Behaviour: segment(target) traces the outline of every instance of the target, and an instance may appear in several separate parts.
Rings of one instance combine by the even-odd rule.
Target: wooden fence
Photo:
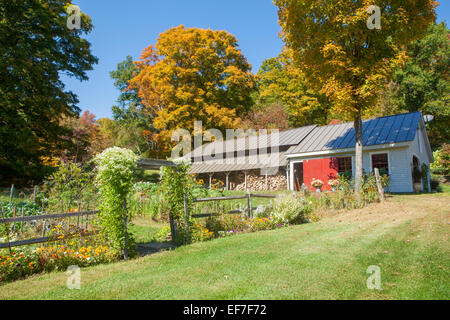
[[[225,214],[237,214],[247,212],[249,218],[253,218],[253,211],[257,208],[253,208],[251,204],[251,198],[274,198],[278,197],[274,195],[260,194],[252,194],[247,190],[247,194],[242,196],[215,197],[207,198],[198,198],[193,200],[194,203],[203,202],[221,201],[236,200],[247,199],[247,208],[243,210],[234,210],[226,212]],[[187,199],[185,194],[184,201],[185,218],[186,232],[186,242],[190,244],[190,233],[188,219],[189,219],[188,204]],[[200,214],[192,214],[192,218],[202,218],[214,216],[220,214],[216,213],[202,213]],[[172,220],[171,223],[171,228],[172,232],[176,232]]]
[[[3,211],[1,214],[0,225],[7,224],[12,224],[11,228],[15,231],[16,223],[21,223],[20,228],[23,228],[23,223],[36,222],[40,220],[44,220],[42,227],[42,237],[16,241],[9,241],[9,229],[7,233],[8,242],[4,243],[0,243],[0,249],[5,248],[9,248],[41,243],[52,242],[59,240],[64,240],[80,236],[82,237],[96,234],[92,231],[88,231],[88,225],[89,217],[96,215],[99,211],[86,211],[82,212],[76,212],[40,215],[32,216],[25,216],[9,218],[4,218]],[[46,220],[65,219],[69,219],[68,227],[70,224],[70,218],[77,217],[76,225],[79,232],[75,234],[69,234],[61,238],[50,236],[51,237],[45,236],[46,230]],[[85,228],[83,230],[83,224],[85,224]]]

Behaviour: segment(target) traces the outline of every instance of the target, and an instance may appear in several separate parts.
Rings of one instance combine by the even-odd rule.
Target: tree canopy
[[[278,7],[279,22],[283,32],[282,37],[288,47],[293,50],[295,64],[301,68],[305,75],[308,83],[319,90],[332,100],[334,109],[342,116],[354,120],[356,142],[355,149],[355,189],[358,199],[362,174],[362,115],[364,111],[374,105],[394,69],[405,62],[407,58],[405,46],[422,36],[431,22],[435,20],[435,10],[437,2],[430,0],[407,1],[403,0],[333,0],[273,0]],[[381,23],[373,28],[368,24],[374,19]]]
[[[67,24],[68,17],[66,10],[71,1],[62,0],[34,1],[30,0],[10,0],[0,2],[0,146],[0,171],[2,180],[10,180],[15,177],[23,180],[37,178],[42,174],[42,157],[57,154],[66,142],[59,137],[69,132],[61,126],[62,115],[71,116],[79,114],[77,95],[65,90],[59,76],[63,73],[81,80],[88,80],[87,73],[98,60],[91,54],[90,43],[81,37],[92,30],[91,19],[86,14],[81,14],[81,29],[68,29]]]
[[[172,132],[176,129],[181,128],[193,131],[194,120],[203,121],[204,127],[220,129],[235,128],[240,124],[240,117],[246,113],[253,103],[251,94],[255,89],[254,75],[250,72],[251,67],[239,49],[237,39],[226,31],[216,31],[180,26],[168,30],[160,35],[155,46],[151,45],[144,50],[140,60],[136,65],[140,72],[130,82],[130,88],[138,90],[140,98],[147,111],[156,113],[153,123],[155,127],[159,132],[155,137],[161,149],[166,152],[170,149]]]
[[[404,67],[397,70],[394,74],[393,83],[390,87],[390,104],[383,111],[390,114],[405,111],[420,111],[424,114],[429,114],[434,116],[434,120],[427,125],[430,142],[434,149],[449,141],[450,137],[450,80],[449,76],[450,38],[449,30],[444,22],[437,24],[432,24],[429,28],[427,34],[423,38],[413,42],[407,47],[407,54],[409,58]]]
[[[117,101],[119,105],[112,106],[114,122],[114,146],[129,148],[139,155],[151,155],[155,150],[151,147],[154,145],[153,136],[155,132],[153,125],[153,118],[157,115],[153,109],[144,107],[138,95],[137,90],[128,88],[130,80],[138,74],[139,70],[135,65],[130,55],[125,60],[119,63],[116,70],[110,72],[111,78],[115,80],[114,84],[121,93]],[[111,123],[107,126],[111,129]],[[105,122],[100,123],[105,125]]]
[[[292,57],[293,51],[285,47],[281,54],[277,57],[264,60],[257,75],[259,92],[259,103],[268,104],[280,102],[285,108],[289,116],[289,122],[291,126],[295,127],[313,124],[328,124],[329,109],[330,105],[326,96],[315,91],[307,87],[305,76],[301,69],[294,65]]]

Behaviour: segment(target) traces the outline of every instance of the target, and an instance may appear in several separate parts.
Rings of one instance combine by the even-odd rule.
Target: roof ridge
[[[419,113],[423,113],[420,111],[411,111],[413,112],[408,112],[391,115],[384,116],[378,117],[369,118],[361,120],[364,122],[372,120],[386,118],[393,117],[410,114]],[[350,124],[353,122],[351,121],[345,121],[347,122],[342,122],[338,123],[323,125],[324,126],[317,125],[318,128],[322,128],[326,127],[339,125]]]

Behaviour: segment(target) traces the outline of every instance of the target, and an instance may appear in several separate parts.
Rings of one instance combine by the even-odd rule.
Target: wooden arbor
[[[174,162],[166,160],[151,159],[141,158],[138,162],[138,168],[144,170],[159,169],[162,167],[171,167],[175,168],[178,166]],[[186,224],[186,234],[188,240],[190,236],[189,234],[187,205],[186,192],[184,192],[184,205]],[[172,237],[177,233],[177,228],[175,222],[169,213],[170,224]]]

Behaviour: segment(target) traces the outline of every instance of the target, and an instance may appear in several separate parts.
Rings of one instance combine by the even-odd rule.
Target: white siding
[[[388,153],[388,157],[390,178],[390,184],[386,191],[393,192],[413,192],[412,171],[412,160],[414,154],[419,160],[421,166],[424,162],[429,166],[430,156],[427,150],[427,142],[424,129],[418,129],[414,140],[402,146],[390,147],[383,146],[378,149],[376,148],[369,150],[363,148],[363,169],[366,174],[371,173],[372,171],[371,155],[378,153]],[[320,155],[309,157],[300,157],[292,158],[290,169],[293,173],[293,163],[307,159],[322,158],[327,158],[335,156],[339,154],[328,154],[326,155]],[[355,173],[355,159],[354,154],[348,152],[344,154],[352,155],[353,177]],[[292,190],[293,182],[293,178],[290,174],[290,187]],[[421,135],[420,141],[421,145],[419,149],[419,135]],[[342,157],[343,153],[338,155]]]
[[[382,149],[371,151],[363,152],[363,168],[365,173],[372,173],[372,163],[371,158],[372,154],[383,153],[388,153],[388,159],[390,179],[390,183],[387,189],[388,192],[413,192],[412,182],[411,169],[409,157],[409,147],[404,147],[402,148],[398,148]]]

